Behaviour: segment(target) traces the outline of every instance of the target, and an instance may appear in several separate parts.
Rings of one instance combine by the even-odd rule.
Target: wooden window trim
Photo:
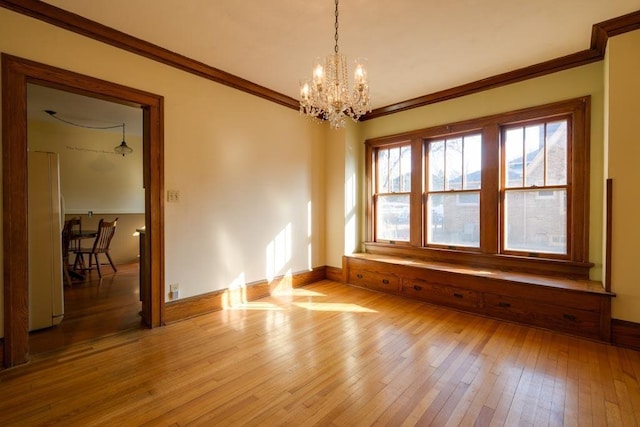
[[[445,188],[441,190],[428,190],[428,177],[430,177],[428,153],[430,144],[437,141],[445,141],[457,138],[464,138],[473,135],[479,135],[483,138],[482,130],[478,129],[468,129],[470,130],[461,131],[441,136],[424,138],[422,142],[423,146],[423,156],[421,161],[424,168],[422,175],[423,197],[424,202],[423,215],[423,229],[421,230],[423,237],[423,245],[425,248],[450,249],[458,251],[471,252],[481,252],[482,242],[480,241],[479,246],[471,246],[453,245],[438,243],[428,243],[427,201],[430,194],[454,194],[459,195],[468,192],[478,192],[481,199],[483,193],[482,188],[474,189],[470,189],[448,190]],[[479,209],[482,210],[482,204],[480,201]],[[481,218],[479,218],[481,224]]]
[[[593,264],[589,262],[589,228],[590,96],[573,99],[465,121],[367,140],[365,169],[367,193],[365,238],[364,247],[367,252],[388,255],[396,255],[433,261],[463,264],[486,268],[495,268],[503,270],[522,271],[586,279]],[[567,215],[570,215],[567,246],[569,254],[563,259],[543,254],[538,257],[529,257],[518,254],[500,254],[501,207],[499,190],[500,186],[500,139],[502,126],[531,122],[536,119],[543,119],[571,115],[572,148],[569,153],[570,163],[569,175],[571,192]],[[423,177],[425,172],[423,140],[475,131],[481,131],[483,140],[482,159],[482,187],[480,195],[480,212],[481,230],[479,250],[457,250],[445,248],[425,247],[423,241],[425,222]],[[412,180],[411,242],[400,245],[374,241],[373,214],[371,202],[372,190],[371,186],[372,160],[376,148],[408,141],[412,142],[413,180],[421,180],[417,187]]]
[[[500,129],[501,141],[501,147],[504,143],[503,139],[507,129],[523,126],[527,126],[544,125],[555,120],[566,120],[568,125],[567,132],[567,153],[568,157],[567,180],[567,184],[560,186],[546,186],[537,187],[538,190],[543,190],[554,187],[565,188],[567,192],[567,237],[571,236],[570,232],[574,218],[571,217],[573,196],[572,173],[574,168],[571,161],[571,154],[574,147],[573,140],[573,128],[574,116],[571,112],[567,114],[522,122],[520,122],[515,125],[509,124],[502,125]],[[502,174],[500,186],[500,200],[504,201],[507,192],[520,190],[525,191],[533,191],[537,188],[531,187],[527,187],[525,183],[520,187],[506,187],[506,177]],[[566,244],[566,254],[543,253],[542,257],[546,258],[572,260],[572,239],[568,238]],[[504,240],[499,239],[499,250],[501,254],[520,256],[526,256],[526,251],[520,251],[506,248]],[[500,206],[500,234],[503,235],[505,228],[505,206],[503,202]],[[501,168],[504,170],[506,165],[505,153],[503,149],[500,159]],[[528,255],[532,257],[536,255]]]
[[[367,158],[370,159],[368,176],[372,178],[367,181],[369,190],[367,194],[371,194],[373,196],[368,198],[368,202],[367,206],[370,212],[372,218],[376,211],[377,205],[377,200],[375,200],[380,194],[377,187],[377,182],[378,178],[376,174],[377,156],[376,148],[382,148],[387,149],[405,146],[410,146],[412,151],[412,172],[415,168],[415,157],[413,154],[413,150],[415,147],[414,141],[408,140],[401,140],[379,146],[371,150]],[[414,217],[419,216],[414,213],[418,213],[415,197],[415,193],[413,190],[408,193],[410,198],[410,230],[414,231]],[[408,241],[399,241],[395,242],[387,241],[383,242],[396,245],[415,245],[414,233],[412,232]],[[374,240],[377,233],[376,229],[377,225],[376,221],[371,221],[371,235]],[[411,189],[415,188],[416,184],[415,179],[416,174],[412,173],[411,182]],[[408,194],[405,192],[400,192],[396,194]],[[416,185],[420,186],[419,181]]]

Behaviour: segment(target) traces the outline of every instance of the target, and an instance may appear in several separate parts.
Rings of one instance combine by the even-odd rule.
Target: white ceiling
[[[398,0],[388,1],[344,0],[339,5],[340,51],[351,59],[367,57],[373,108],[378,108],[553,59],[590,48],[592,24],[640,10],[640,0],[449,0]],[[46,2],[294,98],[298,98],[299,80],[310,76],[313,59],[332,52],[334,40],[334,2],[330,0],[275,0],[46,0]]]
[[[105,127],[125,123],[126,135],[142,135],[142,123],[143,117],[141,108],[137,108],[50,88],[34,84],[27,84],[27,113],[29,121],[39,121],[60,124],[60,122],[50,116],[45,110],[51,110],[56,112],[56,117],[83,126]],[[114,130],[121,133],[122,128]]]

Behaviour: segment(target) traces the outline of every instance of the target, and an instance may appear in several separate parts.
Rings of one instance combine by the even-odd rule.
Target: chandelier
[[[318,59],[314,67],[312,79],[301,82],[300,89],[300,113],[315,118],[320,118],[329,121],[331,128],[340,128],[345,126],[345,117],[349,117],[356,121],[367,112],[371,111],[367,75],[363,59],[355,60],[353,90],[349,90],[349,85],[346,60],[345,56],[339,53],[338,36],[338,0],[335,0],[335,42],[334,53],[328,55],[324,60]]]

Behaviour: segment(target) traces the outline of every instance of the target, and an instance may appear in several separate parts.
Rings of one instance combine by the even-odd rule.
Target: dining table
[[[97,230],[73,230],[70,234],[69,238],[70,242],[70,250],[79,249],[82,245],[82,240],[89,239],[93,239],[97,236],[98,232]],[[85,278],[84,274],[76,270],[76,264],[74,260],[73,265],[68,268],[69,275],[73,278],[77,280],[84,280]]]

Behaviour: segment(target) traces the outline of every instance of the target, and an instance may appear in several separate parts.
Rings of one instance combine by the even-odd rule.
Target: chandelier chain
[[[339,15],[338,8],[338,4],[339,0],[335,0],[335,34],[334,38],[335,40],[335,45],[334,50],[336,54],[339,52],[338,41],[339,36],[338,32],[339,24],[338,19]]]

